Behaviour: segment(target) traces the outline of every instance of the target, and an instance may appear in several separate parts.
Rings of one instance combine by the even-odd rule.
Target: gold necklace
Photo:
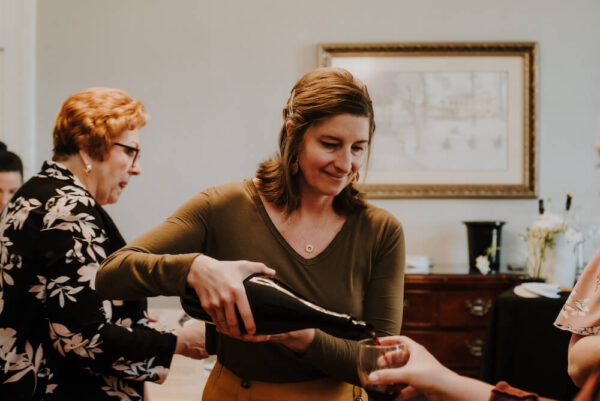
[[[305,245],[304,247],[304,251],[308,254],[312,254],[315,250],[315,246],[313,245],[312,241],[307,240],[306,238],[300,230],[301,229],[297,229],[295,230],[302,240]],[[287,218],[287,225],[293,227],[293,223],[291,218]]]
[[[305,252],[309,254],[313,254],[312,253],[315,249],[314,245],[313,245],[310,240],[309,242],[303,234],[299,229],[296,229],[296,231],[301,238],[304,244],[306,244],[304,247]]]
[[[314,246],[302,236],[302,234],[300,234],[306,244],[304,250],[309,254],[311,254],[314,250]]]

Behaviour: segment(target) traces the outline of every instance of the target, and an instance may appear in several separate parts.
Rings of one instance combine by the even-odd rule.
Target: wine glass
[[[386,368],[394,368],[403,366],[406,362],[406,345],[400,340],[395,340],[391,344],[387,340],[385,345],[378,344],[378,340],[369,338],[359,341],[358,348],[358,358],[357,365],[359,378],[368,395],[370,401],[390,401],[395,399],[401,386],[396,384],[390,385],[376,385],[370,383],[368,377],[371,372]]]

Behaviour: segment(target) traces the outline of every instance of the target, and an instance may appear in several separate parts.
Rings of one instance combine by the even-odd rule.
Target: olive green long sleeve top
[[[389,213],[371,205],[348,216],[343,226],[325,250],[310,259],[302,258],[284,239],[268,216],[252,180],[241,183],[231,183],[209,189],[193,197],[164,222],[106,259],[97,274],[96,290],[107,298],[128,299],[162,295],[183,296],[186,292],[186,278],[194,258],[201,253],[219,260],[246,260],[260,262],[276,270],[276,277],[309,301],[334,311],[348,313],[372,324],[379,336],[399,334],[402,320],[404,268],[404,238],[401,224]],[[355,384],[359,383],[356,371],[356,341],[337,338],[317,329],[314,339],[304,354],[298,355],[281,344],[244,342],[213,332],[216,337],[218,361],[241,378],[270,382],[298,382],[327,376]]]

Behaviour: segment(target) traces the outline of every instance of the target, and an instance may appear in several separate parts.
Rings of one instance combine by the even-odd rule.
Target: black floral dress
[[[124,241],[108,214],[97,204],[78,179],[63,166],[54,162],[45,162],[41,172],[22,186],[5,209],[0,220],[0,400],[142,400],[144,381],[162,382],[166,378],[177,340],[173,334],[156,331],[147,326],[146,301],[105,301],[95,292],[94,283],[97,269],[107,255],[124,245]]]

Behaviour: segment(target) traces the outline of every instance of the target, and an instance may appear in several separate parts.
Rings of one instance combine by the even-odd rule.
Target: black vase
[[[467,228],[469,259],[469,274],[482,274],[476,266],[476,259],[480,256],[488,256],[491,272],[499,272],[500,262],[501,230],[505,222],[499,221],[464,221]],[[490,251],[494,249],[496,251]]]

